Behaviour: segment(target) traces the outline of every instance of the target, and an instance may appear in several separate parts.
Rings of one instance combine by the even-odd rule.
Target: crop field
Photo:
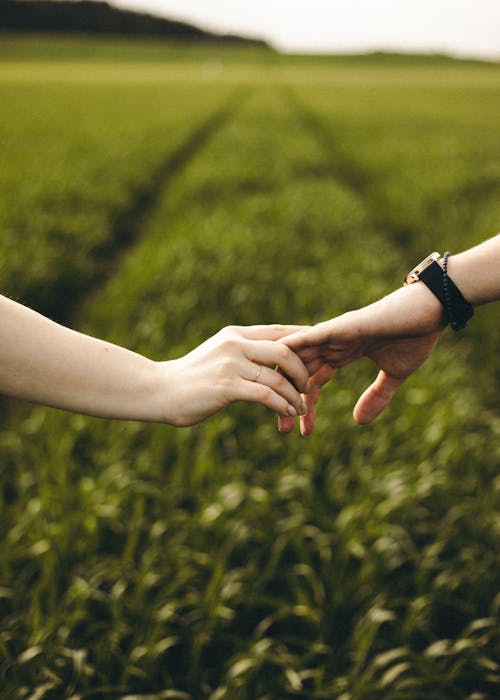
[[[500,380],[498,305],[480,309],[462,334],[447,332],[433,356],[400,390],[389,408],[371,426],[357,427],[351,416],[353,404],[375,373],[369,361],[345,369],[326,387],[320,400],[317,429],[311,438],[279,435],[274,417],[260,406],[237,404],[205,423],[189,429],[98,420],[8,400],[1,402],[0,698],[28,700],[308,700],[496,700],[500,695]],[[159,359],[176,358],[227,324],[314,323],[370,302],[400,285],[407,271],[432,250],[459,252],[500,230],[500,65],[420,57],[291,58],[256,49],[186,48],[141,42],[0,38],[0,291],[70,325]]]

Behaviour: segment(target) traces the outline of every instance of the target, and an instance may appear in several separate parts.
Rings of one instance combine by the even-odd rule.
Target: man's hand
[[[371,305],[303,330],[289,336],[283,341],[302,359],[310,375],[308,394],[304,398],[308,413],[300,418],[300,429],[303,436],[310,435],[314,430],[317,402],[321,388],[340,369],[353,362],[364,357],[370,358],[380,370],[375,380],[358,399],[353,412],[354,418],[359,424],[367,424],[376,418],[388,404],[401,383],[421,365],[433,350],[444,328],[441,304],[422,282],[398,290]],[[290,432],[296,423],[293,417],[280,417],[278,423],[281,432]]]

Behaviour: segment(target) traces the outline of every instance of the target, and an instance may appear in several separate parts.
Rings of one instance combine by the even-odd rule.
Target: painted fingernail
[[[296,417],[297,416],[297,412],[295,408],[290,403],[288,406],[288,415],[292,417]]]

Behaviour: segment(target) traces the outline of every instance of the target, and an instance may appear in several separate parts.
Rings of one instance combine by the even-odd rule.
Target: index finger
[[[321,346],[328,342],[331,334],[331,321],[327,321],[316,324],[315,326],[306,326],[286,337],[283,342],[294,351],[303,350],[312,346]]]
[[[246,326],[236,326],[235,329],[244,337],[250,340],[263,340],[276,341],[293,334],[307,327],[299,325],[261,324],[260,325]]]

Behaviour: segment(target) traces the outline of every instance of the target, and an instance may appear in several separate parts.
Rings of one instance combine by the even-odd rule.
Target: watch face
[[[418,264],[407,276],[405,281],[405,285],[413,283],[419,281],[420,274],[430,265],[434,262],[439,260],[441,257],[438,252],[433,252]]]

